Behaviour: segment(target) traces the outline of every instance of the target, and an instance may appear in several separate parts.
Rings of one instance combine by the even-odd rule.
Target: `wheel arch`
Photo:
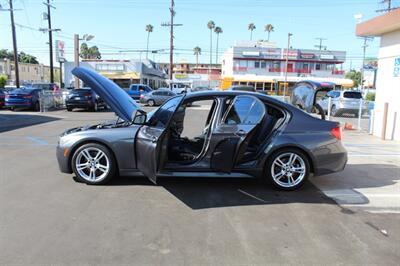
[[[315,161],[313,157],[309,151],[306,148],[299,145],[293,144],[288,144],[286,145],[281,145],[270,150],[263,161],[262,167],[263,166],[264,168],[265,165],[269,160],[273,154],[282,150],[288,149],[292,149],[297,150],[303,153],[307,158],[309,162],[310,166],[310,171],[311,173],[315,173]]]
[[[71,149],[69,154],[68,163],[68,167],[71,172],[72,170],[72,160],[73,156],[77,149],[86,144],[93,143],[105,146],[110,152],[112,155],[114,159],[115,165],[116,163],[116,170],[118,175],[119,173],[119,168],[117,159],[114,151],[106,142],[96,139],[85,139],[75,144]]]

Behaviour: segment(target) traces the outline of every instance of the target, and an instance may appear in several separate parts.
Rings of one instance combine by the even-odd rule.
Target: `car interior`
[[[184,103],[175,113],[171,120],[167,149],[168,157],[167,161],[170,163],[189,164],[201,157],[206,152],[209,140],[211,136],[211,129],[212,119],[216,110],[217,100],[207,100]],[[257,155],[261,150],[262,144],[281,123],[284,118],[284,114],[279,110],[269,105],[265,105],[266,114],[254,128],[246,137],[246,144],[244,150],[240,152],[241,156],[237,158],[237,163],[243,163],[255,159]],[[227,98],[223,105],[222,114],[229,112],[229,115],[222,115],[223,123],[230,124],[240,123],[240,114],[232,115],[232,111],[228,109],[234,98]],[[203,110],[200,116],[193,116],[190,106],[201,106]],[[250,110],[247,108],[246,113]],[[191,127],[187,126],[191,123]],[[252,116],[253,113],[248,115]]]

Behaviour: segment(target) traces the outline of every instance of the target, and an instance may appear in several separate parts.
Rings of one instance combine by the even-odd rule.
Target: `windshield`
[[[361,99],[362,97],[361,93],[359,92],[344,92],[343,97],[346,98]]]
[[[184,96],[180,95],[170,99],[158,108],[152,111],[147,114],[147,123],[149,126],[153,126],[163,128],[165,128],[172,116],[176,109],[180,103],[183,97]]]

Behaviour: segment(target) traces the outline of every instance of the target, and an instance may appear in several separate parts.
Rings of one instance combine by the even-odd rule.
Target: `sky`
[[[193,47],[200,46],[202,50],[199,62],[209,63],[210,47],[210,33],[206,23],[211,19],[224,30],[219,39],[219,51],[220,55],[237,40],[249,40],[250,34],[247,28],[249,23],[253,23],[257,26],[253,33],[253,40],[266,39],[268,34],[264,31],[264,25],[271,24],[276,28],[271,34],[270,40],[276,43],[278,47],[286,47],[288,32],[292,33],[291,46],[296,49],[309,49],[318,44],[318,37],[325,38],[323,45],[326,45],[328,50],[342,50],[347,52],[347,61],[344,68],[360,68],[362,60],[362,40],[355,36],[355,14],[363,14],[363,21],[378,16],[376,10],[384,7],[380,0],[336,0],[332,1],[314,0],[281,0],[277,1],[265,0],[175,0],[175,22],[184,25],[175,29],[175,62],[195,62]],[[73,34],[91,34],[96,37],[87,44],[98,46],[103,58],[108,59],[135,59],[144,58],[145,54],[126,50],[145,50],[147,34],[145,30],[146,24],[153,24],[154,30],[150,37],[149,50],[164,49],[166,51],[148,57],[158,62],[168,62],[169,44],[169,29],[160,24],[169,21],[169,0],[53,0],[52,27],[62,29],[54,34],[52,39],[65,41],[67,61],[73,61]],[[17,34],[18,50],[34,55],[41,63],[49,64],[48,35],[38,31],[38,28],[47,28],[47,21],[42,20],[42,13],[47,10],[42,0],[14,0],[14,9],[22,9],[15,12],[15,18]],[[0,49],[12,49],[12,42],[9,12],[0,12]],[[379,38],[375,38],[367,47],[367,57],[377,57]],[[8,8],[8,0],[0,0],[2,8]],[[215,61],[215,34],[213,34],[213,61]],[[393,4],[399,6],[399,0]]]

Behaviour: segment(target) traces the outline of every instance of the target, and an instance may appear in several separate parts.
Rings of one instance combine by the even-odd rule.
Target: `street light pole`
[[[50,68],[50,82],[53,83],[54,83],[54,75],[53,56],[53,44],[52,37],[51,18],[51,8],[55,8],[50,4],[50,0],[47,0],[47,3],[43,3],[47,6],[47,15],[48,25],[49,43],[49,50]]]
[[[18,89],[20,86],[19,74],[18,57],[17,46],[16,35],[13,10],[13,5],[12,0],[9,0],[10,12],[11,24],[12,30],[13,48],[14,57],[15,71],[15,84]]]
[[[78,34],[74,34],[74,65],[75,67],[79,67],[79,36]],[[79,88],[79,78],[75,76],[74,83],[75,90]]]
[[[287,86],[287,82],[288,66],[289,49],[290,47],[290,38],[293,34],[292,33],[288,33],[288,40],[286,53],[285,68],[285,78],[284,91],[283,95],[285,98]]]

